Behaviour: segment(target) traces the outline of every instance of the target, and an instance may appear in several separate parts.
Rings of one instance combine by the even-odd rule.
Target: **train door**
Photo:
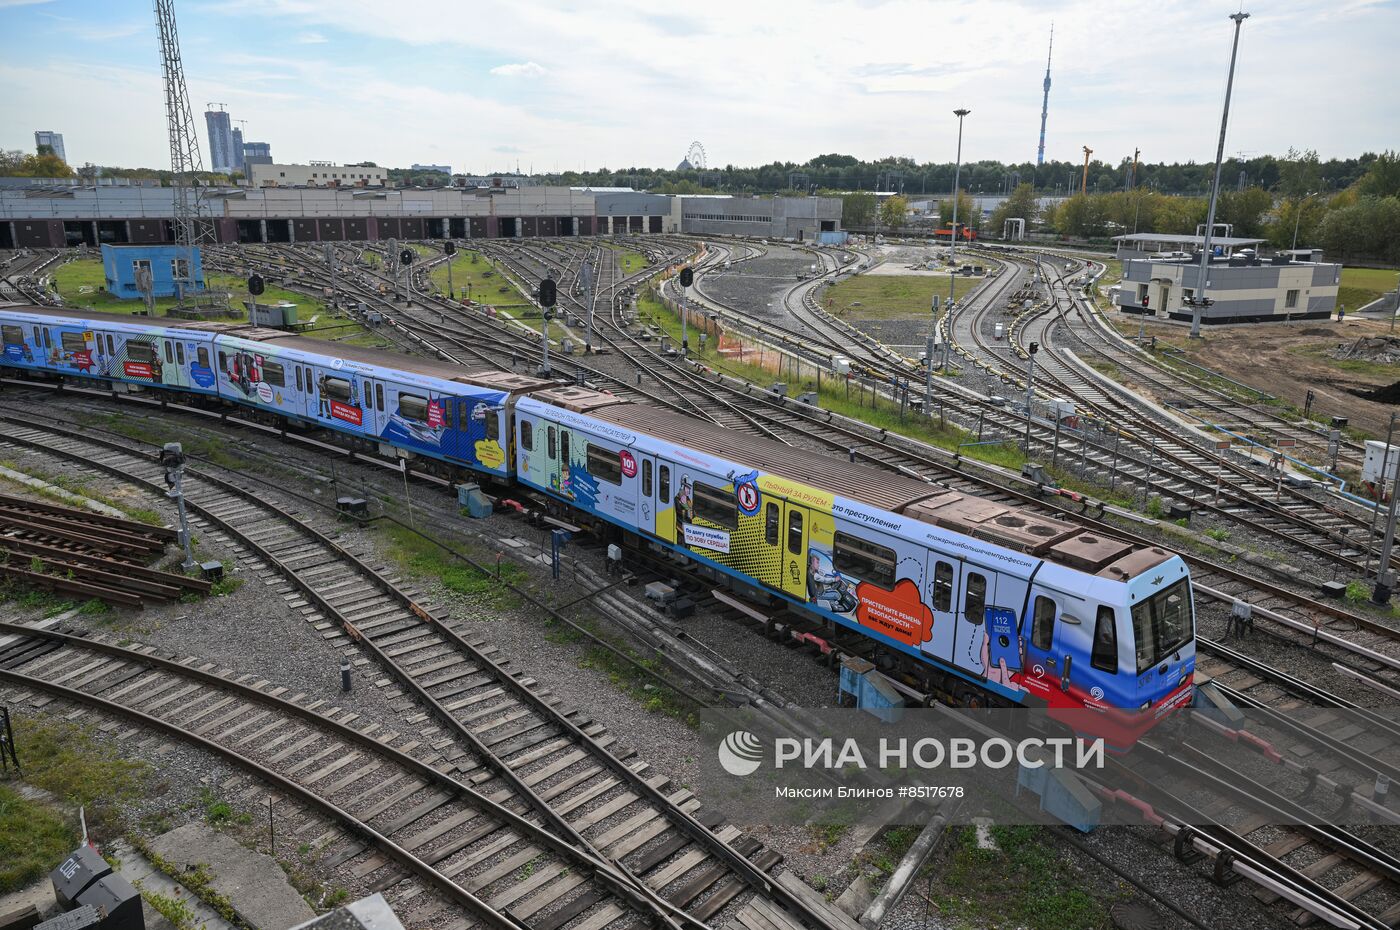
[[[930,639],[922,646],[923,651],[950,663],[953,659],[953,649],[959,614],[956,593],[961,590],[959,580],[962,564],[960,560],[936,553],[930,552],[927,557],[927,567],[928,589],[925,593],[926,602],[931,606],[933,617]]]
[[[180,381],[179,374],[179,367],[176,360],[175,348],[178,343],[177,339],[166,337],[161,337],[156,340],[156,352],[160,362],[159,376],[152,379],[156,382],[167,385],[178,385]]]
[[[808,599],[807,581],[809,569],[808,554],[810,512],[807,508],[784,501],[783,507],[783,547],[781,559],[783,567],[781,585],[784,592],[803,601]]]
[[[977,565],[964,562],[960,567],[961,586],[955,591],[953,601],[957,614],[957,625],[955,630],[952,661],[962,668],[984,672],[987,667],[995,664],[986,626],[987,607],[996,604],[996,572]]]
[[[656,498],[657,494],[656,483],[656,464],[653,456],[640,452],[636,454],[639,479],[638,486],[637,526],[640,531],[656,536]]]
[[[673,496],[677,472],[675,466],[658,458],[656,462],[656,477],[654,507],[655,536],[667,542],[675,542],[677,538],[677,514]]]
[[[380,378],[370,378],[363,381],[365,418],[363,424],[364,433],[368,436],[380,437],[389,420],[386,412],[386,389],[384,381]]]
[[[1061,608],[1054,597],[1042,590],[1033,592],[1027,617],[1022,629],[1022,640],[1026,666],[1025,685],[1030,693],[1043,700],[1048,700],[1060,689],[1064,670],[1061,666],[1062,657],[1057,655],[1056,640]]]

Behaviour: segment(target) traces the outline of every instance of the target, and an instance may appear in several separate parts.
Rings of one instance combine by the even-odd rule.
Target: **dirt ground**
[[[1318,414],[1348,416],[1351,426],[1383,439],[1395,403],[1380,402],[1359,396],[1400,382],[1400,365],[1335,359],[1331,354],[1341,344],[1349,345],[1362,337],[1387,335],[1389,323],[1350,318],[1339,324],[1335,319],[1279,324],[1246,324],[1218,327],[1204,327],[1202,340],[1189,340],[1186,324],[1148,323],[1147,334],[1157,336],[1159,346],[1166,343],[1183,349],[1192,361],[1284,399],[1301,409],[1310,388],[1316,393],[1312,411]],[[1128,338],[1138,337],[1139,320],[1112,313],[1111,318]]]

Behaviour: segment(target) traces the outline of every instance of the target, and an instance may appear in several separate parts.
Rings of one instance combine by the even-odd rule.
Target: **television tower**
[[[1041,122],[1037,160],[1037,168],[1043,165],[1045,145],[1045,135],[1048,112],[1048,97],[1051,86],[1050,65],[1053,48],[1053,24],[1052,22],[1049,50],[1047,54],[1047,66],[1043,84],[1043,90],[1044,94],[1042,107]]]

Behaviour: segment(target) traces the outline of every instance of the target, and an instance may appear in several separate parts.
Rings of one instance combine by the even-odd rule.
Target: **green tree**
[[[1006,200],[1001,203],[991,215],[989,225],[990,234],[1000,236],[1005,220],[1013,218],[1023,218],[1026,222],[1028,230],[1035,221],[1039,210],[1033,184],[1024,183],[1017,186]]]
[[[908,202],[902,195],[892,195],[880,204],[879,212],[881,224],[888,228],[898,228],[906,224],[909,207]]]
[[[11,150],[0,153],[0,176],[50,178],[61,178],[74,177],[75,173],[68,165],[51,152],[47,154],[26,154],[18,150]]]
[[[1378,155],[1365,174],[1357,184],[1357,191],[1364,196],[1383,197],[1391,197],[1400,196],[1400,153],[1393,151],[1387,151]]]
[[[867,192],[857,192],[842,195],[843,206],[842,219],[842,225],[848,228],[864,228],[874,225],[877,206],[877,199],[875,194]]]
[[[978,227],[980,216],[971,197],[967,193],[965,189],[960,189],[957,194],[958,210],[957,208],[959,226]],[[941,226],[947,227],[952,221],[953,211],[953,199],[950,195],[942,198],[939,203],[939,213]]]
[[[1318,235],[1324,248],[1332,259],[1344,261],[1350,258],[1364,257],[1393,262],[1400,261],[1400,197],[1359,197],[1354,203],[1333,206],[1321,222]]]
[[[1249,237],[1262,236],[1265,232],[1264,216],[1273,208],[1273,197],[1266,191],[1257,187],[1251,187],[1241,191],[1222,191],[1217,210],[1217,221],[1231,223],[1234,236]]]
[[[1321,188],[1321,166],[1316,150],[1299,151],[1291,147],[1286,154],[1280,166],[1279,191],[1290,200],[1297,200]]]

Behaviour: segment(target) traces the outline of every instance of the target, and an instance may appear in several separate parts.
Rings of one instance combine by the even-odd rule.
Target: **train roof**
[[[532,393],[532,397],[607,422],[820,488],[837,489],[842,496],[923,522],[1051,560],[1088,573],[1123,581],[1169,559],[1172,554],[1158,547],[1143,547],[1042,514],[870,466],[856,464],[839,457],[732,430],[715,424],[627,401],[612,395],[570,385]]]
[[[534,393],[534,397],[544,402],[558,404],[610,423],[693,448],[819,488],[839,488],[841,495],[895,512],[912,503],[943,493],[943,488],[924,481],[806,449],[788,445],[668,411],[623,401],[619,398],[575,388],[564,388]]]
[[[245,321],[188,320],[182,318],[133,316],[74,308],[60,308],[14,305],[3,309],[40,316],[139,325],[161,325],[182,329],[226,335],[255,341],[264,344],[386,367],[391,365],[407,372],[515,393],[534,391],[551,386],[554,382],[497,369],[469,368],[448,362],[403,354],[390,350],[374,349],[317,339],[251,324]]]

